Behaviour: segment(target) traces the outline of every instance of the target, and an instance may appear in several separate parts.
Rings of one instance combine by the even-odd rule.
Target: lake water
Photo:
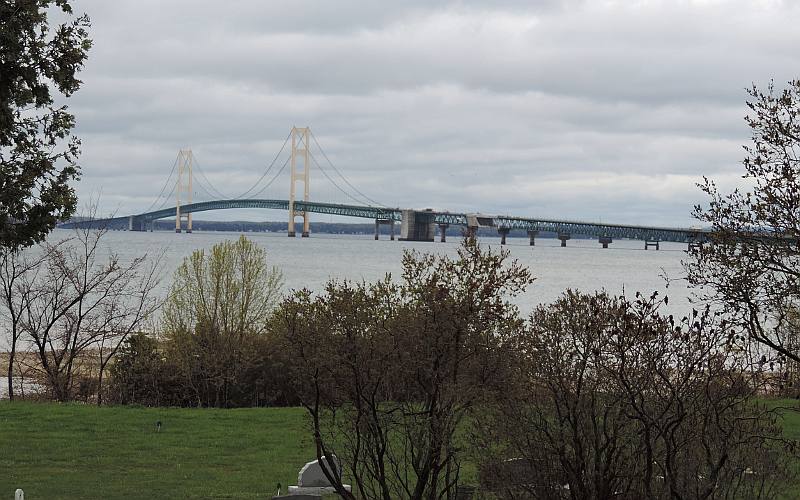
[[[506,246],[514,257],[529,268],[537,279],[525,295],[514,300],[526,313],[537,304],[553,301],[567,288],[588,291],[604,289],[611,293],[633,295],[637,291],[649,294],[657,290],[661,294],[667,293],[670,299],[669,312],[682,316],[689,311],[689,292],[682,278],[684,274],[681,262],[686,256],[686,244],[662,243],[659,251],[645,249],[642,241],[615,240],[608,249],[602,249],[596,240],[571,239],[563,249],[557,239],[537,238],[535,247],[528,246],[528,238],[509,238]],[[403,250],[411,248],[426,252],[455,254],[460,238],[452,237],[445,243],[430,243],[389,241],[385,234],[380,241],[374,241],[373,236],[314,234],[309,238],[288,238],[285,233],[245,233],[248,237],[264,247],[271,262],[283,271],[286,290],[305,287],[320,291],[329,278],[343,278],[368,281],[380,279],[387,271],[399,277]],[[166,232],[136,232],[114,231],[106,234],[102,243],[106,250],[116,252],[124,259],[146,253],[156,254],[165,250],[162,290],[166,290],[174,270],[194,249],[207,248],[223,240],[239,238],[239,232],[196,232],[191,234]],[[481,238],[481,243],[499,248],[499,238]],[[69,230],[55,230],[51,238],[58,239],[70,236]],[[668,288],[665,276],[671,280]]]
[[[537,238],[535,247],[529,246],[527,238],[508,238],[507,247],[513,257],[529,268],[537,279],[525,294],[513,300],[526,316],[536,305],[553,301],[567,288],[589,292],[604,289],[610,293],[633,296],[637,290],[648,295],[654,291],[670,296],[669,306],[662,311],[680,317],[691,312],[690,292],[682,278],[684,274],[681,262],[686,256],[686,244],[661,243],[659,251],[645,249],[642,241],[616,240],[606,250],[595,240],[570,239],[566,248],[561,247],[558,239]],[[309,238],[288,238],[285,233],[246,233],[246,236],[264,247],[271,263],[282,270],[285,282],[284,291],[305,287],[319,292],[330,278],[374,281],[382,278],[387,272],[400,277],[402,252],[408,249],[454,255],[459,245],[459,237],[449,237],[446,243],[431,243],[390,241],[386,235],[376,242],[371,235],[346,235],[314,234]],[[209,248],[220,241],[239,238],[240,232],[198,232],[192,233],[111,231],[104,236],[101,246],[105,252],[116,252],[124,261],[146,253],[153,255],[164,253],[162,265],[164,271],[159,293],[166,295],[173,273],[185,257],[197,248]],[[72,236],[70,230],[55,230],[50,236],[52,242]],[[481,244],[500,248],[499,238],[480,238]],[[6,338],[0,334],[0,349],[7,348]]]

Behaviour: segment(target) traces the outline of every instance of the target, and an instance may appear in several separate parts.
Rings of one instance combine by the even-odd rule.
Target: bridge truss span
[[[630,239],[646,241],[663,241],[687,243],[703,242],[708,231],[692,228],[672,228],[618,224],[596,223],[581,221],[566,221],[524,218],[505,216],[494,216],[493,221],[495,227],[511,230],[515,229],[527,231],[541,231],[559,234],[577,234],[602,238],[609,238]]]
[[[471,230],[481,227],[495,228],[502,236],[513,230],[527,231],[531,236],[540,232],[550,232],[560,235],[581,235],[607,239],[631,239],[656,242],[663,241],[689,243],[701,243],[706,240],[707,231],[691,228],[672,228],[543,219],[450,212],[420,211],[415,213],[424,214],[430,223],[441,227],[443,232],[448,226],[461,226]],[[347,204],[341,204],[299,200],[294,202],[295,210],[311,213],[369,219],[386,223],[403,222],[403,209]],[[281,199],[226,199],[191,203],[180,206],[180,214],[189,214],[207,211],[237,209],[267,209],[288,211],[290,201]],[[108,227],[123,228],[134,231],[147,231],[154,220],[175,217],[176,211],[172,207],[129,216],[67,223],[60,227]]]

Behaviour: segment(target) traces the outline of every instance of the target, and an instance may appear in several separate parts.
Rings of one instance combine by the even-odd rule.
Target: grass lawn
[[[783,428],[784,436],[789,439],[800,440],[800,400],[792,399],[770,399],[764,401],[769,407],[780,408],[780,412],[783,418]]]
[[[793,399],[771,399],[763,401],[770,407],[779,408],[783,419],[782,423],[783,433],[786,438],[800,441],[800,401]],[[796,489],[784,493],[781,499],[792,500],[800,498],[800,490]]]
[[[13,498],[15,488],[24,488],[27,500],[48,499],[217,498],[271,498],[279,481],[284,486],[296,483],[299,468],[314,457],[312,442],[306,428],[305,411],[299,408],[241,409],[233,410],[191,409],[158,409],[127,407],[101,407],[19,402],[0,402],[0,498]],[[162,422],[161,432],[155,432],[158,419]]]
[[[240,409],[232,410],[192,409],[157,409],[130,407],[102,407],[22,402],[0,402],[0,499],[12,498],[15,488],[24,488],[28,500],[51,499],[216,498],[271,498],[277,483],[295,485],[299,468],[315,455],[306,425],[305,412],[299,408]],[[767,404],[796,409],[783,411],[785,435],[793,439],[800,439],[800,404],[795,400],[767,400]],[[156,423],[162,421],[162,430],[156,433]]]

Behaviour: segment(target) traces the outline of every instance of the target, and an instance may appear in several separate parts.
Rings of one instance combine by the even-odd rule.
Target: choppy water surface
[[[642,241],[615,240],[609,249],[604,249],[594,240],[569,240],[567,248],[561,248],[559,240],[538,238],[534,247],[529,247],[527,238],[509,238],[507,247],[514,258],[530,268],[537,279],[525,295],[515,300],[525,313],[537,304],[553,301],[566,288],[590,291],[603,289],[616,294],[625,293],[631,296],[637,291],[667,293],[670,299],[669,312],[684,315],[689,309],[689,290],[681,279],[684,274],[680,261],[686,257],[685,244],[662,243],[660,251],[646,250]],[[285,233],[246,233],[247,237],[264,246],[272,263],[283,270],[286,290],[305,287],[320,291],[329,278],[344,278],[356,280],[377,280],[388,272],[398,277],[401,270],[401,259],[404,249],[414,248],[420,251],[454,254],[459,244],[459,238],[449,238],[447,243],[428,243],[389,241],[387,237],[377,242],[370,236],[314,234],[309,238],[287,238]],[[165,291],[172,273],[184,257],[199,248],[209,248],[220,241],[238,238],[240,233],[226,232],[201,232],[178,234],[167,232],[140,233],[134,232],[110,232],[104,237],[103,245],[106,250],[115,252],[125,260],[144,253],[156,254],[164,250],[165,276],[161,286]],[[70,230],[56,230],[50,238],[58,239],[70,236]],[[483,244],[499,247],[499,238],[482,238]],[[667,289],[665,276],[672,280]]]

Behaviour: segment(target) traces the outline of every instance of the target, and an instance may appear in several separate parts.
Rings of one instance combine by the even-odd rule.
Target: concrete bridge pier
[[[438,225],[440,233],[440,242],[445,243],[446,241],[446,232],[449,227],[449,224],[443,223]]]
[[[402,211],[401,232],[400,241],[418,241],[433,242],[435,238],[435,214],[429,209],[421,211],[407,209]]]
[[[390,240],[393,241],[395,240],[394,224],[394,220],[390,219],[375,219],[375,229],[374,238],[376,241],[379,240],[380,230],[380,225],[390,225]]]
[[[509,235],[510,229],[508,228],[498,228],[498,232],[501,238],[501,245],[506,245],[506,240],[508,233]]]
[[[146,222],[140,218],[136,216],[128,216],[128,231],[135,231],[139,232],[146,231]]]
[[[290,238],[296,238],[296,226],[294,220],[287,226],[287,236]],[[309,237],[310,231],[306,228],[304,220],[304,229],[301,233],[301,237]]]
[[[571,240],[571,235],[568,233],[558,233],[558,238],[561,242],[561,247],[567,247],[566,243],[570,238]]]
[[[535,238],[538,234],[538,230],[528,230],[527,233],[529,237],[529,246],[535,246]]]
[[[655,250],[659,250],[660,248],[660,240],[645,240],[645,250],[647,250],[651,247],[655,248]]]
[[[609,244],[613,242],[611,237],[604,236],[599,238],[599,243],[603,244],[602,245],[602,248],[607,249]]]

